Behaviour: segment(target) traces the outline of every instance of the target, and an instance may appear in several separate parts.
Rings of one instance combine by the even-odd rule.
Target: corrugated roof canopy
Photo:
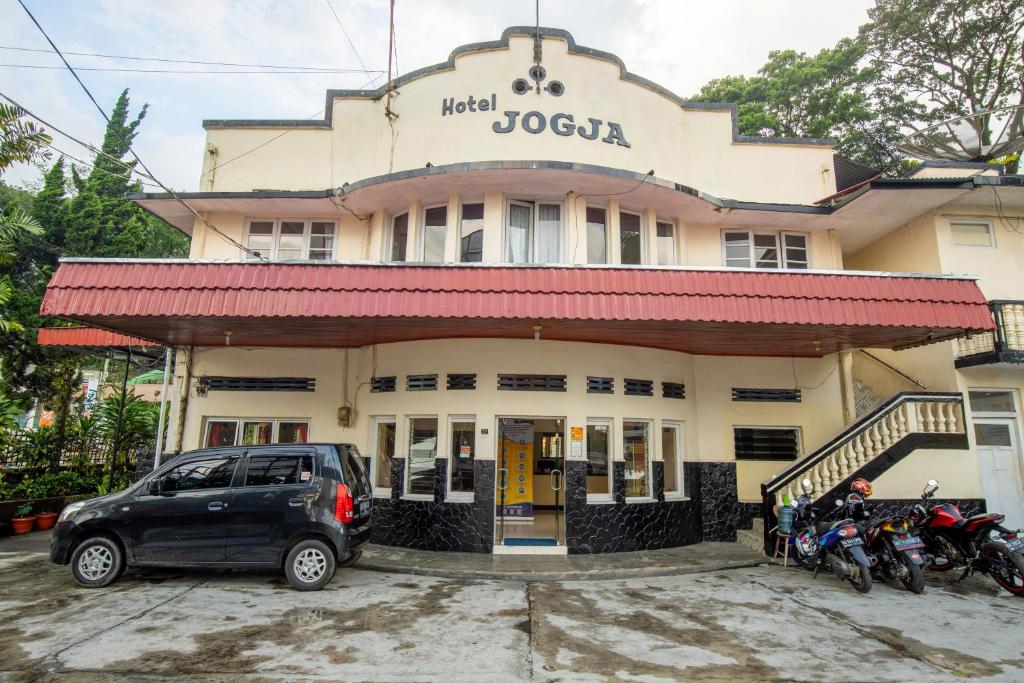
[[[817,356],[855,347],[902,347],[993,329],[986,300],[973,280],[941,277],[796,272],[608,267],[511,267],[219,262],[70,260],[63,262],[48,287],[42,307],[43,313],[173,345],[237,346],[340,347],[413,340],[460,337],[532,338],[534,325],[540,325],[542,338],[645,346],[704,354],[737,355]]]

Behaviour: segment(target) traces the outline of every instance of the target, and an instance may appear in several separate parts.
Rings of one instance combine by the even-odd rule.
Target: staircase
[[[775,511],[787,497],[792,500],[807,492],[813,501],[825,499],[830,501],[837,495],[845,495],[854,479],[861,477],[872,480],[914,451],[922,448],[967,449],[968,444],[963,413],[963,395],[958,393],[904,392],[893,396],[850,425],[830,441],[762,484],[762,498],[764,505],[764,551],[770,552],[770,543],[777,519]],[[810,484],[805,490],[804,480],[809,480]]]

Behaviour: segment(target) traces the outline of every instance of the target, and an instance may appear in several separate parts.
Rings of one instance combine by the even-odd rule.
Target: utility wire
[[[332,0],[325,0],[333,16],[356,57],[365,74],[369,77],[371,76],[370,72],[366,67],[353,42],[335,10],[331,1]],[[376,77],[372,77],[371,82],[376,79]]]
[[[353,72],[366,71],[365,67],[361,69],[342,69],[327,67],[312,67],[306,66],[257,64],[177,59],[153,57],[145,57],[118,55],[99,53],[65,51],[64,54],[68,55],[112,59],[200,65],[242,67],[266,69],[286,69],[300,71],[323,72],[331,73],[336,72]],[[52,54],[53,50],[47,49],[0,45],[0,50],[6,50]],[[379,73],[379,70],[371,70],[375,73]]]
[[[268,261],[263,255],[256,251],[250,249],[223,232],[181,198],[172,190],[156,178],[134,150],[129,142],[125,140],[122,134],[118,132],[121,142],[126,146],[128,151],[156,183],[205,225],[233,245],[262,261]],[[23,0],[17,0],[35,25],[64,63],[67,68],[108,124],[111,124],[110,118],[64,56],[27,7]]]
[[[156,74],[240,75],[315,75],[360,73],[360,70],[340,69],[329,71],[292,70],[208,70],[123,68],[113,67],[89,67],[77,66],[77,71],[108,72],[118,72]],[[65,66],[0,63],[0,68],[32,69],[39,70],[63,70]]]
[[[120,177],[119,174],[100,168],[69,153],[50,143],[46,145],[61,155],[70,159],[87,168],[91,172],[95,171],[113,176]],[[154,183],[138,180],[141,185],[159,188],[159,186]]]

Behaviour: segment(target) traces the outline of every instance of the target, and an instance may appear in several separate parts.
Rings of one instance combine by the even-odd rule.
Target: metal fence
[[[24,430],[0,434],[0,469],[14,470],[27,468],[31,466],[40,467],[53,466],[55,453],[44,453],[42,458],[28,454],[34,435]],[[112,441],[104,438],[91,438],[86,440],[68,439],[60,450],[56,465],[61,468],[86,465],[101,466],[106,465],[112,453]],[[128,468],[131,472],[140,458],[145,459],[148,448],[128,453]]]

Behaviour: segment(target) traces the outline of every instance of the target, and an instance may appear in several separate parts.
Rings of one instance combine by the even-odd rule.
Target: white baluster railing
[[[849,427],[832,441],[766,482],[762,486],[766,503],[773,500],[775,505],[782,505],[786,497],[794,499],[802,493],[808,493],[813,500],[821,497],[876,458],[911,434],[964,434],[963,397],[958,394],[901,394],[892,398],[869,415]],[[811,483],[805,492],[804,479],[809,479]]]

